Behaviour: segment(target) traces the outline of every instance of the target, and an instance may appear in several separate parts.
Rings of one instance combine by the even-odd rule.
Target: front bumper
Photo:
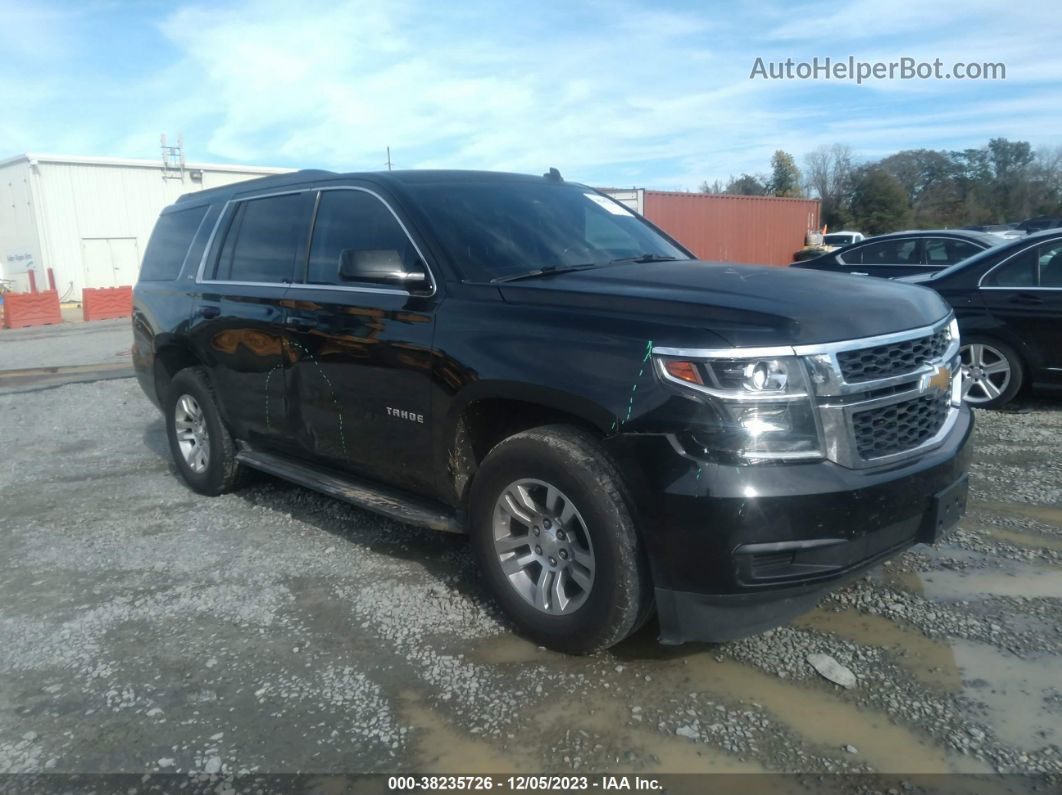
[[[964,508],[964,484],[971,456],[972,413],[964,406],[952,431],[940,446],[909,462],[867,469],[849,469],[827,461],[799,464],[728,466],[694,462],[678,453],[664,436],[627,436],[617,443],[617,455],[632,482],[641,513],[644,539],[653,573],[663,642],[730,640],[780,624],[812,608],[823,595],[873,565],[921,541],[933,542],[943,526],[953,524]]]

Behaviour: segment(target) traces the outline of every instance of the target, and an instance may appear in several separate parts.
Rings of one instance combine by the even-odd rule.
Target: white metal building
[[[38,289],[48,289],[47,269],[52,267],[61,301],[79,301],[83,287],[108,287],[135,284],[146,244],[160,211],[182,194],[285,171],[291,169],[190,163],[166,166],[162,161],[27,154],[0,161],[0,278],[11,280],[15,291],[29,290],[28,270],[34,270]]]

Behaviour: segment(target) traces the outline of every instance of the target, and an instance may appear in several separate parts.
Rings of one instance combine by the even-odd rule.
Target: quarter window
[[[177,278],[187,255],[192,242],[207,210],[207,205],[187,210],[172,212],[161,215],[157,222],[146,251],[139,277],[141,281],[171,281]]]
[[[992,271],[985,281],[985,286],[998,287],[1032,287],[1037,285],[1037,267],[1038,263],[1037,248],[1032,248],[1018,255],[1013,259]]]
[[[1062,240],[1041,245],[1039,252],[1039,286],[1049,288],[1062,288]]]
[[[217,280],[266,283],[279,283],[290,282],[297,262],[301,262],[305,256],[312,208],[313,192],[304,192],[241,201],[237,205],[220,251],[213,278]]]
[[[328,285],[350,285],[351,282],[340,278],[338,271],[343,250],[387,252],[395,252],[406,270],[413,270],[418,256],[411,241],[395,217],[383,202],[370,193],[358,190],[331,190],[321,192],[312,239],[306,280],[307,284]]]

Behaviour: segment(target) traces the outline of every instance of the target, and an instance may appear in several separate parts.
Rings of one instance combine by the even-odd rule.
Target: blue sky
[[[566,176],[595,184],[693,189],[702,181],[767,170],[771,153],[780,147],[801,157],[821,144],[845,143],[863,160],[904,148],[966,148],[1000,135],[1052,148],[1062,145],[1062,15],[1047,2],[963,0],[866,0],[802,2],[503,2],[408,0],[241,2],[0,2],[0,158],[25,151],[156,158],[159,134],[183,132],[189,160],[371,171],[383,167],[388,144],[397,167],[483,168],[537,173],[556,165]],[[848,58],[868,61],[921,60],[1004,62],[1008,73],[1004,81],[750,81],[754,59]]]

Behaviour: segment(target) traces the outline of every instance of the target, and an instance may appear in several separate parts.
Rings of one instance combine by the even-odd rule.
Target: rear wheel
[[[515,435],[497,445],[483,460],[471,489],[471,521],[473,542],[487,586],[522,632],[538,644],[571,653],[589,653],[615,644],[640,627],[652,606],[650,579],[626,493],[618,469],[593,437],[571,426],[544,426]]]
[[[197,367],[182,370],[176,374],[170,383],[163,406],[166,419],[168,441],[177,470],[185,481],[195,491],[212,497],[234,489],[242,479],[244,471],[236,461],[235,443],[223,422],[209,378],[203,369]]]
[[[970,405],[981,408],[995,408],[1011,401],[1021,388],[1023,377],[1021,361],[1015,350],[1004,343],[985,338],[973,338],[964,342],[960,352],[963,380],[963,399]]]

